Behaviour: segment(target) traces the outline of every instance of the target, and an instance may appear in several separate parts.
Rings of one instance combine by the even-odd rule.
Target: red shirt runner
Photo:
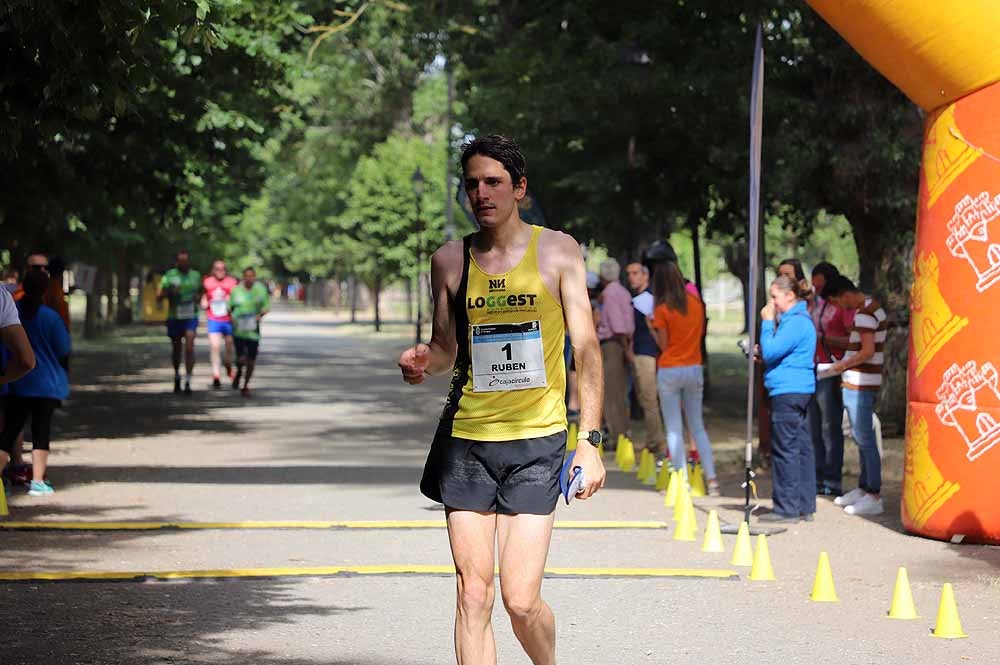
[[[207,318],[211,320],[223,322],[231,322],[231,317],[228,308],[228,303],[231,290],[240,282],[234,277],[227,274],[221,281],[213,275],[208,275],[203,280],[203,287],[208,301]]]

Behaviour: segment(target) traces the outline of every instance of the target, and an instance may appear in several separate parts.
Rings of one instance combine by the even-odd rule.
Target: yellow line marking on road
[[[32,522],[0,521],[0,530],[26,530],[107,531],[196,530],[304,529],[323,530],[346,529],[371,530],[406,529],[446,529],[446,522],[442,520],[371,520],[367,521],[253,521],[231,522],[108,522],[86,521],[38,521]],[[637,529],[655,530],[668,528],[668,522],[652,521],[555,521],[555,529],[587,529],[592,530]]]
[[[156,571],[33,571],[0,573],[0,582],[53,581],[128,581],[206,579],[340,576],[397,575],[453,575],[456,569],[451,565],[388,565],[257,568],[206,570]],[[545,569],[545,576],[550,578],[569,577],[606,578],[633,577],[656,578],[698,578],[737,579],[739,574],[735,570],[716,569],[658,568],[570,568],[554,567]]]

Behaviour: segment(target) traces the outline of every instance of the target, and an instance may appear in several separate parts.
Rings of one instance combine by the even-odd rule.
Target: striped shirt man
[[[853,326],[850,330],[848,347],[843,359],[844,364],[850,364],[852,358],[858,355],[862,348],[862,334],[871,332],[874,336],[874,354],[862,364],[850,368],[843,372],[842,381],[843,388],[866,391],[877,391],[881,388],[883,363],[883,354],[887,331],[887,315],[879,302],[870,296],[866,295],[862,304],[855,313]]]

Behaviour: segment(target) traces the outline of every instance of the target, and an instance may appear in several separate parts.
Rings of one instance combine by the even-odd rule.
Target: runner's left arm
[[[592,324],[591,304],[586,287],[586,269],[579,246],[573,238],[567,235],[558,234],[558,254],[561,260],[559,286],[564,315],[572,346],[578,375],[580,410],[579,430],[583,432],[591,430],[600,430],[601,424],[604,387],[602,358],[596,330]],[[605,470],[597,448],[588,443],[579,443],[573,460],[583,469],[585,488],[576,498],[587,499],[604,486]]]

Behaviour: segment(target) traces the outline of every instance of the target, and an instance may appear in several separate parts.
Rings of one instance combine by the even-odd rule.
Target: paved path
[[[417,482],[446,386],[442,378],[416,389],[400,382],[394,359],[409,333],[398,327],[379,337],[320,313],[282,309],[268,318],[254,397],[246,401],[232,391],[209,392],[203,338],[194,398],[172,396],[165,341],[151,345],[148,336],[125,337],[115,350],[92,348],[78,355],[74,399],[60,417],[51,474],[59,492],[50,499],[13,496],[9,521],[439,520],[444,512],[417,492]],[[605,665],[641,663],[992,663],[1000,652],[1000,549],[931,542],[899,533],[897,497],[889,514],[879,521],[852,519],[823,501],[816,521],[770,539],[777,582],[750,583],[743,568],[738,579],[640,578],[548,579],[544,590],[558,617],[560,663]],[[0,661],[6,664],[243,663],[286,665],[437,665],[451,662],[452,580],[447,576],[280,577],[160,582],[24,582],[0,584]],[[4,571],[164,571],[451,563],[444,531],[424,530],[171,530],[140,532],[0,532]],[[732,569],[726,556],[702,554],[696,544],[675,542],[665,530],[560,530],[553,536],[551,567]],[[560,510],[559,520],[666,520],[662,496],[613,470],[606,490],[594,501]],[[930,638],[942,581],[954,581],[967,640],[947,641]],[[906,623],[885,619],[897,565],[907,565],[921,620]],[[819,551],[830,552],[840,604],[814,604],[807,601]],[[711,506],[735,521],[740,492],[732,469],[722,499],[698,501],[700,525]],[[501,664],[526,664],[501,610],[494,615]]]

